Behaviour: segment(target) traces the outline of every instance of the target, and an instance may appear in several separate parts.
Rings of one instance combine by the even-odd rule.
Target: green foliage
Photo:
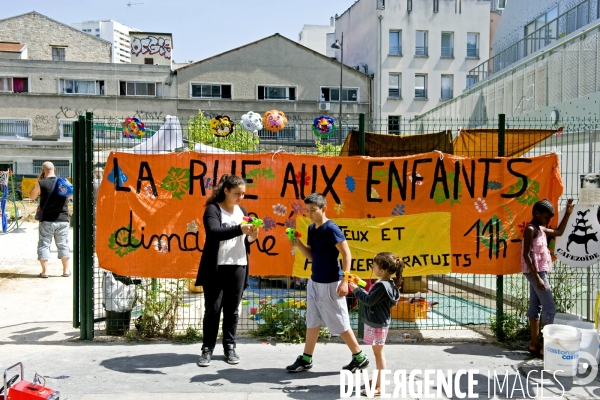
[[[306,324],[304,312],[300,312],[306,307],[297,308],[293,306],[266,303],[260,306],[257,313],[264,322],[258,326],[258,329],[249,332],[252,336],[264,338],[273,338],[283,342],[298,343],[305,342]],[[319,336],[323,338],[330,338],[329,331],[325,329],[321,329]]]
[[[509,304],[511,308],[504,313],[502,323],[503,323],[504,341],[508,342],[520,340],[529,340],[529,335],[530,327],[526,314],[529,304],[529,282],[520,274],[515,274],[505,277],[505,304]],[[562,313],[571,311],[575,304],[575,300],[573,297],[577,283],[572,277],[574,274],[572,268],[559,262],[554,262],[553,271],[548,275],[557,311]],[[496,335],[497,318],[491,317],[491,325],[494,335]]]
[[[137,286],[138,294],[138,298],[143,300],[141,316],[136,322],[137,333],[130,335],[129,339],[144,340],[155,338],[166,338],[170,339],[175,338],[176,334],[175,332],[177,319],[177,314],[180,307],[184,307],[183,298],[185,286],[185,280],[183,279],[161,281],[154,279],[143,279],[142,284]],[[188,327],[187,335],[194,336]]]
[[[246,131],[238,124],[235,125],[234,132],[225,137],[217,137],[210,129],[210,119],[204,116],[203,112],[199,109],[197,117],[193,117],[188,120],[188,129],[187,134],[189,142],[189,148],[193,150],[195,143],[201,143],[225,150],[236,152],[255,151],[260,141],[259,137],[253,133]]]
[[[192,326],[189,326],[184,334],[178,334],[173,337],[174,341],[177,342],[187,344],[191,344],[200,342],[203,338],[201,331]]]
[[[317,148],[317,154],[321,156],[337,156],[341,153],[342,147],[342,145],[335,145],[331,143],[322,144],[320,140],[315,140],[316,150]]]

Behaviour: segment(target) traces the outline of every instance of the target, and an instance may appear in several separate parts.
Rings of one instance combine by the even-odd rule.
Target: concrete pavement
[[[285,369],[302,351],[302,345],[264,342],[249,338],[241,338],[237,349],[242,361],[237,365],[225,364],[218,346],[212,365],[203,369],[196,365],[201,344],[187,345],[159,341],[134,343],[106,336],[87,342],[78,341],[79,332],[71,327],[72,278],[60,277],[60,260],[51,260],[49,279],[36,278],[40,268],[35,258],[37,224],[28,223],[24,234],[0,235],[0,370],[19,361],[25,364],[25,378],[32,381],[34,370],[46,377],[48,387],[61,391],[61,398],[93,400],[100,399],[242,399],[340,399],[340,368],[350,361],[350,353],[338,337],[318,344],[314,356],[314,368],[310,371],[290,375]],[[408,378],[412,371],[423,371],[417,381],[423,384],[425,370],[441,370],[441,375],[455,384],[449,397],[487,398],[494,397],[494,371],[504,385],[501,391],[496,387],[496,398],[526,398],[541,394],[539,374],[530,371],[543,369],[541,360],[531,359],[528,353],[501,346],[489,339],[465,329],[460,330],[409,332],[413,338],[422,335],[425,339],[420,341],[391,337],[385,348],[388,369],[397,374],[404,370]],[[567,399],[600,397],[600,379],[585,386],[573,385],[572,379],[560,378],[560,385],[554,380],[546,380],[542,396]],[[370,346],[362,345],[372,363],[368,370],[370,374],[374,368],[374,358]],[[407,389],[403,397],[400,391],[398,398],[427,398],[421,393],[410,393]],[[439,382],[428,384],[435,397]],[[471,370],[471,385],[467,374],[460,375],[459,370]],[[418,391],[418,387],[406,382],[408,386]],[[473,395],[467,395],[470,386]]]

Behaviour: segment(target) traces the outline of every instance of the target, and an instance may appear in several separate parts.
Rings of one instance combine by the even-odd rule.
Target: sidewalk
[[[292,374],[284,370],[302,351],[302,345],[261,342],[250,338],[241,338],[237,349],[242,361],[237,365],[229,365],[223,361],[221,349],[217,347],[213,363],[209,367],[201,368],[196,365],[201,344],[187,345],[158,342],[132,343],[109,337],[99,337],[96,341],[79,342],[79,330],[72,328],[72,278],[61,278],[60,261],[56,259],[50,261],[49,279],[36,278],[40,270],[35,255],[37,239],[37,224],[27,223],[26,233],[0,235],[0,370],[20,361],[25,364],[25,378],[31,381],[35,370],[46,377],[48,387],[61,391],[61,398],[93,400],[109,398],[116,399],[261,399],[336,399],[340,397],[340,368],[351,360],[347,347],[338,338],[318,344],[314,356],[314,368],[310,371]],[[526,376],[532,369],[542,370],[542,360],[531,359],[528,353],[508,349],[473,336],[472,342],[458,341],[458,331],[423,331],[424,336],[438,339],[421,341],[394,339],[385,348],[388,369],[392,371],[406,370],[407,377],[414,370],[443,370],[445,376],[455,376],[458,370],[478,370],[473,375],[472,393],[482,399],[493,395],[493,370],[501,380],[508,370],[509,376],[499,397],[525,398],[534,394],[539,381],[539,373],[532,373],[528,382]],[[583,399],[600,397],[600,382],[599,378],[585,387],[573,385],[572,379],[560,378],[566,393],[551,379],[544,384],[544,397]],[[466,396],[469,385],[467,375],[462,375],[452,398],[458,398],[463,391]],[[362,345],[371,362],[369,373],[375,368],[371,347]],[[434,381],[431,391],[435,396],[437,385]],[[403,398],[426,397],[412,396],[407,392]],[[488,373],[492,382],[488,393]],[[396,386],[392,383],[389,392]]]

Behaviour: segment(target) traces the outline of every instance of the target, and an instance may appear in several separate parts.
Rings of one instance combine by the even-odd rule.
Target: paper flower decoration
[[[326,116],[321,116],[316,118],[315,117],[312,128],[314,135],[315,135],[321,138],[325,138],[330,136],[334,134],[336,127],[333,118]]]
[[[225,137],[234,132],[234,122],[227,116],[217,116],[211,120],[210,125],[210,129],[214,134],[216,136],[221,137]]]
[[[252,132],[256,134],[259,130],[263,129],[262,118],[260,114],[250,111],[242,116],[240,125],[247,131]]]
[[[284,112],[276,110],[270,110],[265,113],[262,121],[265,129],[272,132],[277,132],[283,130],[288,121],[285,116]]]
[[[123,132],[124,136],[128,138],[132,138],[136,139],[141,138],[146,134],[145,124],[136,118],[127,117],[123,123],[122,122]]]

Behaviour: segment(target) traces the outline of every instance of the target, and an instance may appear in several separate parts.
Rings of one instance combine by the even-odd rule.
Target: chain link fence
[[[452,274],[406,278],[403,297],[422,297],[428,305],[415,314],[418,318],[393,318],[391,330],[462,329],[466,327],[488,331],[500,301],[506,312],[523,321],[528,299],[528,285],[521,273],[504,277],[504,293],[497,293],[497,277],[493,275]],[[596,156],[598,120],[569,120],[560,130],[552,121],[507,118],[506,133],[513,133],[513,145],[520,149],[519,153],[506,156],[536,156],[555,152],[560,154],[561,172],[565,191],[560,199],[560,209],[569,197],[578,198],[579,175],[600,170]],[[424,118],[417,120],[365,121],[365,154],[369,156],[401,156],[438,150],[448,153],[454,153],[453,140],[460,136],[462,130],[489,129],[491,134],[497,132],[499,119],[447,118]],[[156,324],[152,332],[167,335],[201,329],[204,310],[204,295],[188,280],[116,277],[121,283],[134,285],[137,296],[136,304],[124,323],[138,326],[142,312],[151,312],[155,317]],[[240,309],[239,333],[258,330],[277,318],[281,327],[302,327],[306,297],[306,280],[294,277],[251,276],[249,288],[245,291]],[[320,140],[312,134],[312,120],[291,120],[287,131],[281,135],[261,132],[251,138],[253,149],[235,148],[227,149],[248,152],[282,151],[301,154],[338,155],[357,155],[359,119],[342,120],[336,136]],[[585,319],[592,320],[600,274],[598,265],[582,269],[572,268],[555,262],[555,271],[551,276],[559,311],[579,314]],[[93,134],[93,168],[99,173],[110,151],[131,151],[141,140],[123,138],[121,121],[95,119]],[[93,313],[94,329],[99,335],[112,328],[107,321],[105,310],[107,301],[115,300],[106,297],[102,284],[107,278],[106,272],[94,256],[93,279]],[[185,151],[197,148],[197,121],[182,121],[183,143],[173,151]],[[477,157],[498,155],[498,148],[490,148],[490,143],[483,134],[479,143],[472,143],[469,151],[462,148],[462,155]],[[547,138],[532,144],[526,133],[527,128],[550,131]],[[357,300],[349,295],[348,302],[353,328],[359,325]],[[162,126],[163,121],[146,121],[148,139]],[[218,139],[212,136],[203,146],[222,146]],[[152,152],[161,153],[168,149],[156,148]],[[94,212],[95,219],[103,217]]]

